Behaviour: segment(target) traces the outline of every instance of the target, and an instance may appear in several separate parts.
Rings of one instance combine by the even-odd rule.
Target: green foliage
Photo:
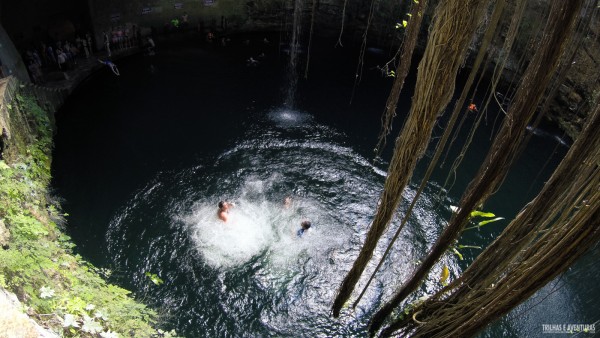
[[[470,227],[466,227],[463,231],[479,228],[484,225],[504,219],[503,217],[495,217],[496,215],[494,213],[476,210],[470,212],[469,216],[471,219],[476,217],[493,218],[477,222],[476,225]],[[463,245],[459,245],[455,243],[455,245],[450,247],[451,252],[457,256],[459,260],[465,260],[462,254],[459,250],[467,248],[477,249],[481,249],[481,247],[477,246]],[[450,208],[453,213],[457,213],[461,210],[459,207],[451,205]]]
[[[166,332],[162,330],[158,329],[160,330],[157,331],[160,337],[171,338],[175,338],[177,337],[177,333],[173,330]]]
[[[497,220],[502,220],[505,218],[501,217],[497,217],[489,220],[481,221],[477,224],[477,227],[480,227],[484,225],[489,223],[499,221]]]
[[[462,255],[457,249],[456,247],[453,247],[451,248],[454,254],[458,256],[457,257],[461,260],[463,260],[464,259]]]
[[[495,217],[495,214],[489,212],[477,211],[472,211],[470,214],[471,217],[478,217],[476,216],[483,217]]]
[[[501,220],[506,219],[503,217],[497,217],[496,218],[494,213],[488,212],[479,211],[475,210],[470,213],[470,217],[472,218],[477,217],[481,217],[490,218],[494,217],[493,219],[480,221],[474,226],[465,228],[464,230],[468,230],[478,228],[484,225]],[[451,211],[455,213],[456,213],[461,209],[456,206],[450,206]]]
[[[7,217],[7,219],[11,225],[11,229],[14,236],[19,237],[26,240],[34,240],[49,234],[47,228],[40,222],[34,218],[30,216],[22,214],[18,214],[11,217]]]
[[[404,20],[403,19],[401,23],[396,23],[395,28],[397,29],[402,28],[406,28],[407,24],[408,26],[408,21]]]
[[[37,314],[55,314],[65,326],[55,320],[41,323],[61,332],[63,337],[97,337],[101,332],[103,336],[129,336],[150,337],[159,335],[153,327],[157,313],[129,297],[129,291],[106,282],[100,275],[109,276],[110,270],[97,268],[86,262],[80,256],[70,253],[73,246],[70,237],[60,232],[55,223],[49,220],[67,216],[59,211],[60,207],[47,204],[47,187],[50,181],[51,126],[47,114],[29,97],[17,95],[11,110],[17,109],[24,115],[34,133],[33,137],[21,137],[30,143],[16,148],[20,151],[16,159],[10,162],[0,161],[0,217],[11,233],[11,241],[7,250],[0,250],[0,286],[13,292]]]
[[[145,275],[156,285],[160,285],[164,283],[165,282],[161,279],[155,274],[149,272],[145,272]]]
[[[402,28],[406,28],[408,24],[408,19],[409,21],[412,17],[412,15],[411,13],[407,13],[406,16],[408,17],[407,19],[407,20],[403,20],[402,19],[401,23],[396,23],[395,28],[397,29]],[[416,3],[414,4],[416,4],[420,3],[416,0],[412,0]],[[419,11],[418,15],[421,16],[421,14]]]
[[[6,282],[6,277],[2,274],[0,274],[0,287],[5,288],[5,290],[8,286]]]

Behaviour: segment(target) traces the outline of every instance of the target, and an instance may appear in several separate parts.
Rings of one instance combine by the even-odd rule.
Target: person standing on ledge
[[[108,35],[106,31],[104,31],[103,34],[103,40],[108,57],[111,57],[110,42],[109,36]]]
[[[234,206],[236,206],[232,203],[224,201],[220,201],[218,204],[218,209],[219,207],[217,214],[218,218],[224,222],[227,222],[228,218],[229,207],[230,208]]]

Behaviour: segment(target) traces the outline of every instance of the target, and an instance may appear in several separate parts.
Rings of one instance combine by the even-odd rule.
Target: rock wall
[[[134,24],[140,26],[153,27],[155,32],[161,33],[172,29],[172,20],[177,19],[181,25],[183,16],[187,14],[187,29],[216,32],[220,34],[255,31],[279,31],[290,32],[294,0],[251,0],[247,1],[225,0],[177,0],[173,1],[159,0],[134,0],[125,2],[118,0],[89,0],[97,41],[102,41],[102,32]],[[314,34],[324,38],[337,39],[343,29],[341,40],[344,46],[360,46],[368,24],[367,46],[394,52],[401,42],[403,30],[396,28],[396,24],[407,18],[409,2],[404,1],[386,0],[373,1],[369,0],[321,0],[314,3]],[[597,15],[591,30],[581,34],[586,34],[573,65],[550,107],[547,118],[560,126],[570,138],[575,138],[581,129],[592,104],[600,94],[600,84],[596,76],[600,67],[600,50],[598,46],[600,22]],[[532,54],[532,39],[545,22],[545,16],[550,2],[546,0],[530,0],[527,5],[526,11],[509,60],[504,81],[507,85],[524,70],[518,64],[525,64]],[[303,5],[302,25],[308,28],[313,17],[313,1],[304,0]],[[502,45],[501,38],[492,48],[500,49]],[[425,13],[425,28],[432,13]],[[306,28],[300,42],[307,41]],[[372,3],[374,16],[368,18]],[[509,1],[509,11],[515,3]],[[430,12],[437,2],[432,1]],[[511,16],[506,15],[505,26]],[[522,56],[525,61],[520,63]]]
[[[596,19],[591,25],[591,29],[587,32],[583,38],[583,43],[578,46],[578,50],[568,72],[565,80],[560,86],[556,96],[552,102],[547,118],[560,126],[571,139],[575,139],[582,129],[590,112],[598,103],[600,96],[600,20]]]
[[[11,38],[20,49],[28,45],[27,39],[65,39],[92,28],[97,49],[102,50],[103,31],[121,30],[125,27],[145,27],[145,34],[149,34],[151,27],[157,34],[173,29],[173,20],[178,20],[177,24],[189,30],[212,31],[218,34],[264,31],[290,32],[294,0],[115,0],[89,0],[85,1],[67,0],[35,0],[37,1],[3,2],[0,7],[2,22]],[[367,47],[377,47],[392,54],[401,43],[403,29],[396,28],[396,24],[407,18],[410,1],[380,0],[303,0],[302,24],[305,28],[300,44],[307,44],[307,31],[314,16],[314,34],[335,42],[343,29],[341,40],[344,47],[357,47],[362,43],[366,26],[370,27],[367,36]],[[595,14],[591,29],[582,33],[586,35],[573,65],[551,106],[547,118],[562,127],[571,138],[575,138],[584,123],[589,110],[600,94],[600,84],[596,75],[600,69],[600,50],[598,46],[600,33],[600,18]],[[531,55],[532,37],[544,23],[551,0],[529,0],[506,73],[505,83],[511,83],[513,74],[517,76],[523,71],[519,67],[521,56],[526,61]],[[432,0],[424,21],[424,34],[432,11],[438,1]],[[516,4],[516,0],[509,0],[508,12]],[[500,49],[502,44],[499,40],[493,48]],[[586,14],[593,15],[594,5]],[[373,16],[368,19],[372,4]],[[510,19],[508,15],[504,19],[505,24]],[[0,54],[0,59],[6,63],[4,57]],[[188,23],[182,22],[185,15]],[[480,31],[485,27],[485,21]]]
[[[57,334],[40,332],[22,313],[21,306],[0,296],[0,337],[46,337],[63,336],[108,337],[121,336],[152,337],[160,335],[153,327],[157,316],[154,311],[128,297],[129,291],[106,282],[101,276],[107,276],[108,271],[94,267],[72,252],[73,245],[67,235],[63,233],[65,221],[59,204],[49,193],[52,139],[52,124],[49,118],[52,114],[45,111],[37,103],[43,96],[40,92],[20,83],[13,77],[0,80],[0,126],[2,130],[2,148],[0,152],[0,257],[0,294],[6,289],[13,293],[26,308],[27,315],[42,326],[48,328]],[[51,107],[60,105],[62,99],[59,92],[53,91],[47,93],[44,104]],[[96,307],[109,317],[97,318],[94,314]],[[91,320],[95,322],[89,325],[82,325]],[[38,92],[37,97],[33,97],[32,92]]]
[[[289,28],[294,5],[293,0],[252,0],[248,1],[226,0],[177,0],[173,1],[161,0],[133,0],[125,2],[118,0],[88,0],[97,41],[102,41],[101,33],[115,27],[133,25],[152,27],[158,32],[163,32],[175,18],[182,23],[184,14],[188,14],[188,28],[209,30],[221,33],[228,33],[250,31],[280,31]],[[343,18],[344,0],[322,0],[314,3],[314,33],[322,37],[337,37],[342,27],[342,19],[344,19],[344,39],[350,43],[361,39],[367,23],[371,0],[348,0]],[[399,36],[395,26],[398,17],[405,15],[408,3],[394,0],[374,1],[374,15],[370,24],[372,28],[369,33],[371,44],[396,43]],[[302,21],[305,27],[309,27],[313,12],[313,2],[304,0]]]
[[[0,61],[1,73],[4,76],[15,76],[25,83],[31,82],[25,65],[20,55],[17,51],[11,39],[1,24],[0,27]]]
[[[33,137],[33,133],[26,117],[19,113],[14,111],[13,106],[15,102],[18,89],[18,81],[13,77],[0,79],[0,121],[1,141],[2,145],[0,153],[0,157],[5,160],[10,161],[16,158],[20,149],[23,149],[24,145],[28,143]]]
[[[43,338],[58,338],[59,336],[43,328],[30,318],[26,314],[22,312],[23,305],[19,301],[15,295],[1,288],[0,289],[0,312],[0,337]]]
[[[0,97],[2,101],[0,105],[0,131],[1,135],[0,142],[0,159],[5,159],[9,161],[16,157],[19,149],[23,149],[23,145],[30,142],[33,134],[30,124],[26,117],[13,110],[18,90],[23,94],[28,94],[36,98],[37,103],[47,111],[52,126],[54,129],[54,114],[64,102],[68,94],[67,90],[54,89],[46,88],[31,84],[19,84],[16,78],[11,77],[0,79]]]
[[[555,96],[551,99],[548,111],[545,115],[546,119],[559,126],[571,139],[575,139],[582,129],[589,113],[600,97],[600,47],[600,19],[597,14],[598,10],[592,1],[587,1],[588,7],[582,12],[583,16],[576,34],[572,39],[576,44],[566,51],[566,56],[562,61],[562,65],[568,67],[565,79],[558,86]],[[519,78],[525,66],[535,51],[535,44],[539,38],[539,32],[546,23],[545,16],[551,4],[549,0],[529,0],[527,5],[513,49],[505,73],[508,74],[504,80],[505,84],[513,82],[513,77]],[[572,61],[567,57],[573,49],[577,50]],[[514,2],[509,1],[509,13],[514,4]],[[498,41],[494,47],[498,49],[502,47]],[[583,25],[590,17],[589,26]],[[508,17],[503,21],[506,28]]]
[[[0,2],[0,15],[2,24],[6,29],[15,44],[19,50],[30,48],[32,41],[40,40],[44,41],[48,39],[59,40],[68,38],[72,38],[77,30],[89,31],[89,19],[86,1],[82,0],[37,0],[17,1],[13,0]]]

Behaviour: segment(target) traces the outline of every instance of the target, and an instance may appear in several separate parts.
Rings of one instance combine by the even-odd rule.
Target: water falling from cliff
[[[302,23],[303,0],[294,0],[294,7],[291,34],[291,38],[289,46],[289,60],[287,72],[287,87],[284,105],[285,107],[290,109],[294,107],[295,103],[295,97],[298,80],[297,66],[298,62],[298,57],[300,49],[300,43],[299,45]]]

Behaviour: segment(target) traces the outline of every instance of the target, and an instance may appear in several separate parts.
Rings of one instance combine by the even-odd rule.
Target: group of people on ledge
[[[218,204],[217,216],[222,222],[227,222],[229,218],[229,209],[236,206],[233,202],[221,201]],[[303,220],[300,225],[300,229],[296,230],[296,236],[301,237],[310,229],[312,225],[309,220]],[[283,204],[284,208],[290,208],[292,200],[289,196],[284,199]]]
[[[58,70],[62,71],[74,69],[77,65],[77,60],[83,57],[88,58],[93,53],[92,48],[92,36],[89,32],[84,35],[82,34],[76,36],[76,38],[60,40],[53,40],[49,38],[45,40],[38,40],[32,41],[29,48],[23,52],[23,59],[26,65],[32,82],[36,84],[45,84],[45,80],[43,70],[50,71]]]

